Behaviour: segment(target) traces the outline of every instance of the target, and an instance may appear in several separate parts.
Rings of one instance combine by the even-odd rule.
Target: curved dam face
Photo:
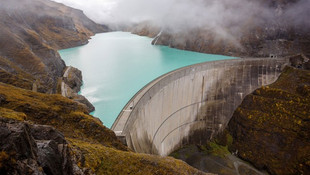
[[[285,66],[289,62],[287,58],[257,58],[253,59],[239,59],[220,61],[202,63],[182,68],[169,73],[162,76],[150,83],[138,92],[128,103],[118,117],[112,127],[116,134],[125,138],[128,146],[136,152],[144,153],[157,154],[165,156],[183,145],[187,143],[195,143],[208,140],[224,129],[228,123],[234,111],[241,103],[244,97],[259,87],[273,83],[278,77]]]

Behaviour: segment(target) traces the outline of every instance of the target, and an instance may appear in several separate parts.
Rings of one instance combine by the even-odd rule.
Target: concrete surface
[[[245,96],[261,86],[273,83],[278,77],[285,66],[289,63],[289,58],[248,58],[246,59],[237,59],[220,61],[208,62],[185,67],[166,74],[153,81],[140,90],[128,103],[120,114],[111,128],[120,137],[125,138],[127,145],[136,152],[155,154],[165,156],[184,144],[202,142],[211,138],[226,127],[233,113]]]

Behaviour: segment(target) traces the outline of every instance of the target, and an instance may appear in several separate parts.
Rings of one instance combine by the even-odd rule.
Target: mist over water
[[[82,71],[84,84],[82,88],[81,93],[97,108],[93,115],[100,118],[107,127],[111,126],[122,109],[132,96],[148,83],[163,74],[181,67],[201,62],[228,59],[233,59],[233,57],[205,54],[174,49],[163,46],[154,46],[150,44],[152,40],[151,38],[143,37],[124,32],[114,32],[110,33],[98,34],[91,39],[89,44],[79,47],[67,49],[59,51],[66,64],[76,67]]]

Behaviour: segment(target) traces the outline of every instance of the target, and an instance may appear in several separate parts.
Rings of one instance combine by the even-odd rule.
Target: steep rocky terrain
[[[73,174],[73,165],[70,158],[70,151],[67,142],[62,134],[50,126],[38,125],[34,125],[16,120],[1,117],[0,120],[1,131],[0,135],[1,139],[0,143],[1,147],[0,160],[0,174],[44,174],[44,172],[47,174]],[[1,113],[2,115],[5,111],[1,108]],[[79,168],[74,164],[77,170]],[[5,112],[11,112],[10,110]]]
[[[233,138],[233,143],[230,149],[243,159],[253,163],[257,168],[266,170],[272,174],[309,174],[310,172],[310,99],[310,70],[301,70],[287,67],[276,82],[269,86],[258,89],[246,97],[242,103],[235,112],[229,124],[229,130]]]
[[[62,76],[65,65],[56,50],[60,49],[86,44],[90,36],[100,32],[107,31],[106,27],[96,24],[85,16],[82,11],[70,8],[60,4],[46,0],[0,0],[0,15],[0,82],[11,84],[15,86],[27,89],[34,89],[40,92],[56,93],[57,79]]]
[[[261,4],[257,8],[261,8],[268,9],[268,17],[259,17],[266,15],[263,10],[257,14],[248,14],[250,16],[246,20],[234,22],[234,17],[231,22],[224,21],[219,21],[217,25],[226,24],[220,27],[215,25],[210,27],[207,22],[205,27],[198,24],[194,24],[200,27],[187,27],[192,24],[184,23],[186,30],[181,29],[177,30],[163,27],[157,27],[150,21],[138,24],[128,30],[136,34],[155,37],[153,44],[169,46],[175,48],[200,52],[215,54],[220,54],[236,56],[267,57],[271,55],[284,56],[300,53],[310,54],[310,37],[309,32],[310,28],[309,24],[306,20],[310,15],[309,10],[300,13],[301,9],[295,8],[295,4],[305,0],[275,0],[269,1],[263,0],[259,0],[255,3]],[[234,8],[234,13],[239,14],[238,10],[244,10],[239,7],[226,7],[229,9]],[[234,14],[230,14],[239,18],[244,18],[247,14],[242,14],[243,16],[239,17]],[[159,36],[156,35],[162,30]],[[309,9],[308,6],[303,8]],[[209,23],[215,22],[211,20]],[[206,3],[211,2],[206,0]],[[243,1],[236,1],[241,3]]]

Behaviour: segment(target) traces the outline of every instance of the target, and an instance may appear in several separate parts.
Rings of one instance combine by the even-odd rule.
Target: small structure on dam
[[[195,143],[208,140],[224,129],[228,123],[234,111],[241,103],[244,97],[259,87],[273,83],[278,77],[285,66],[289,62],[288,58],[253,58],[249,59],[238,59],[209,62],[189,66],[173,71],[162,76],[153,81],[140,90],[127,104],[114,123],[112,128],[118,136],[123,137],[130,148],[137,152],[155,154],[166,156],[176,149],[187,143]]]

